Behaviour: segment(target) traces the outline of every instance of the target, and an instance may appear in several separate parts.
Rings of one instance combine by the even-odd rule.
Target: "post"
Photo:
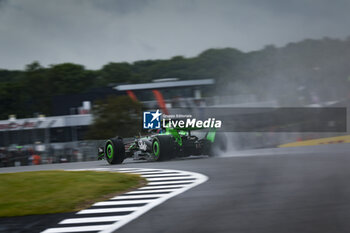
[[[45,151],[43,155],[43,156],[47,161],[48,153],[48,148],[47,144],[48,146],[47,139],[47,124],[45,127],[44,139]],[[38,118],[38,123],[41,122],[45,122],[46,120],[46,119],[45,115],[39,115]],[[36,129],[38,128],[37,126]],[[42,159],[43,161],[43,158]]]

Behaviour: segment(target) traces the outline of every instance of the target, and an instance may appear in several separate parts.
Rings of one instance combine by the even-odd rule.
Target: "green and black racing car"
[[[208,132],[203,132],[198,128],[165,128],[162,132],[149,135],[132,139],[125,139],[125,142],[122,137],[117,137],[109,139],[104,143],[104,146],[98,148],[98,160],[106,159],[109,164],[121,164],[125,159],[130,157],[135,160],[164,161],[177,157],[182,157],[194,155],[206,155],[213,156],[219,148],[221,151],[226,150],[227,142],[223,134],[216,133],[216,129],[209,129]]]

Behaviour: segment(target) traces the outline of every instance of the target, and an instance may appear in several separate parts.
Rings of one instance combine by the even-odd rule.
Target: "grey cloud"
[[[296,0],[292,1],[272,0],[188,0],[147,0],[143,1],[131,0],[54,0],[50,1],[42,0],[0,0],[0,68],[21,68],[36,59],[45,65],[66,62],[73,62],[82,64],[89,68],[96,69],[111,61],[117,62],[126,61],[130,62],[145,59],[161,59],[179,55],[194,56],[206,49],[213,47],[234,47],[244,51],[258,50],[268,44],[282,45],[307,38],[321,38],[326,36],[331,37],[343,38],[349,35],[348,23],[350,19],[350,3],[345,0],[326,1]]]
[[[139,12],[146,8],[152,1],[153,0],[141,0],[143,1],[137,0],[103,0],[101,1],[92,1],[91,4],[96,7],[102,10],[112,13],[131,14],[129,13]],[[84,1],[86,0],[82,0],[80,1]]]

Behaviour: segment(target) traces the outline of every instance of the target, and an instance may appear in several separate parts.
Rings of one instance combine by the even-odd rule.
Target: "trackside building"
[[[84,136],[88,127],[92,121],[92,114],[81,114],[79,115],[72,115],[62,116],[16,119],[14,118],[0,121],[0,146],[2,147],[12,145],[28,145],[42,143],[40,144],[57,143],[61,143],[84,140]]]

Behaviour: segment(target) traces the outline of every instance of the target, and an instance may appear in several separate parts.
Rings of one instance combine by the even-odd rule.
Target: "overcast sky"
[[[307,38],[321,38],[325,36],[335,38],[345,38],[350,35],[350,0],[344,0],[161,0],[0,0],[0,68],[13,69],[23,69],[25,65],[37,60],[44,65],[71,62],[82,64],[91,69],[98,69],[103,65],[109,62],[135,61],[149,59],[165,59],[178,55],[189,57],[194,56],[209,48],[233,47],[245,51],[258,50],[269,44],[280,46]]]

